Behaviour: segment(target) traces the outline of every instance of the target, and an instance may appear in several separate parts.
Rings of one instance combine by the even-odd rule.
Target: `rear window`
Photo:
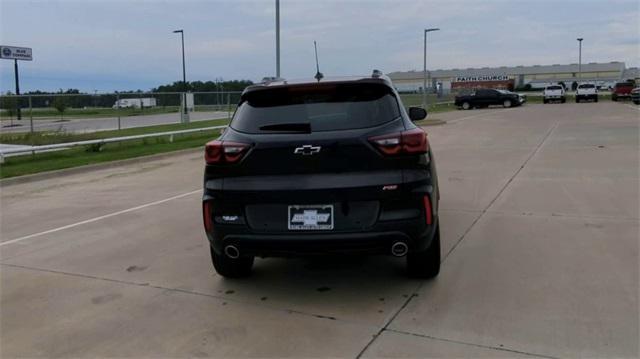
[[[585,89],[595,88],[595,85],[591,84],[581,84],[583,85],[579,85],[578,88]]]
[[[561,90],[564,89],[560,86],[548,86],[547,89],[550,90]]]
[[[286,128],[309,127],[311,132],[353,129],[372,127],[397,119],[400,115],[399,105],[390,88],[381,84],[314,84],[310,85],[284,87],[254,91],[246,94],[236,112],[230,126],[237,131],[248,133],[277,133],[279,128],[286,132]]]
[[[617,88],[622,87],[633,87],[633,84],[631,83],[626,82],[624,83],[616,83],[615,87]]]

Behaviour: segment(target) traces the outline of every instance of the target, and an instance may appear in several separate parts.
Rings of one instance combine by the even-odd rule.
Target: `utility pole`
[[[579,76],[578,76],[580,81],[582,77],[581,72],[581,51],[583,38],[577,38],[577,40],[579,43]]]
[[[275,0],[276,10],[276,77],[279,79],[281,74],[280,69],[280,21],[279,0]]]
[[[16,110],[17,120],[20,121],[21,119],[20,96],[19,98],[20,93],[19,84],[18,60],[14,58],[15,83],[15,87],[16,93],[16,101],[17,99],[16,104],[17,109]]]
[[[173,31],[173,33],[181,33],[182,57],[183,82],[183,88],[182,101],[183,105],[182,112],[183,122],[188,122],[188,113],[186,95],[187,90],[186,79],[186,67],[185,62],[184,39],[184,33],[183,29]]]
[[[427,107],[427,99],[426,95],[427,79],[427,70],[426,66],[427,62],[427,33],[429,32],[441,30],[438,28],[429,28],[424,30],[424,46],[423,69],[423,91],[422,106],[425,110]]]

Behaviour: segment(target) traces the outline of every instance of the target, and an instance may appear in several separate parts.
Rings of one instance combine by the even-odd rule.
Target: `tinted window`
[[[578,88],[584,89],[595,88],[595,85],[591,84],[581,84],[583,85],[579,85]]]
[[[547,89],[550,90],[561,90],[564,89],[560,86],[548,86]]]
[[[615,87],[631,87],[634,85],[631,83],[616,83]]]
[[[242,102],[238,108],[230,126],[240,132],[253,133],[272,133],[274,128],[287,128],[286,124],[306,125],[310,126],[312,132],[352,129],[372,127],[394,120],[400,116],[399,105],[390,88],[384,85],[372,84],[312,84],[314,85],[295,86],[258,90],[244,94]]]
[[[476,95],[485,97],[496,96],[497,94],[497,92],[493,90],[489,89],[479,89],[476,91]]]

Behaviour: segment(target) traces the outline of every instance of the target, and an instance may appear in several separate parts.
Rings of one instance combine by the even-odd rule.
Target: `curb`
[[[87,172],[121,166],[171,157],[191,153],[196,153],[204,150],[200,147],[193,148],[150,155],[101,163],[87,165],[64,169],[50,171],[20,176],[12,177],[0,180],[0,186],[3,187],[20,184],[33,182]]]

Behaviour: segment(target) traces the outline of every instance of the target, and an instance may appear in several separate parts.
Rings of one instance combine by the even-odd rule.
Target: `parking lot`
[[[252,278],[226,281],[213,273],[203,228],[201,211],[202,153],[194,151],[164,158],[2,187],[1,196],[0,288],[1,292],[0,356],[131,357],[492,357],[638,357],[639,326],[639,146],[640,112],[633,105],[611,102],[541,105],[433,114],[448,123],[426,128],[436,156],[441,192],[442,271],[436,280],[409,280],[403,275],[404,260],[390,257],[285,259],[257,259]]]

